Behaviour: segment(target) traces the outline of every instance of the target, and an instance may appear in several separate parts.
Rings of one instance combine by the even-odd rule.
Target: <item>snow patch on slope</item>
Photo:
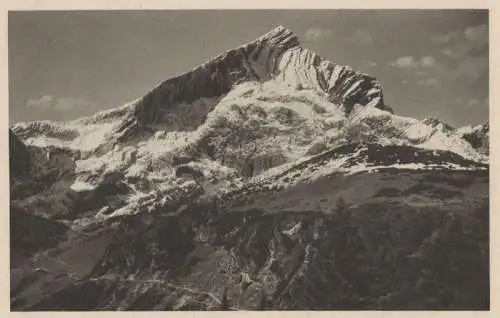
[[[15,124],[12,129],[16,134],[23,138],[23,142],[28,145],[32,145],[42,147],[54,146],[60,148],[66,147],[74,150],[87,151],[93,150],[107,141],[115,127],[120,124],[123,116],[132,109],[133,102],[118,108],[99,112],[92,116],[65,122],[38,121]]]
[[[74,182],[70,187],[73,191],[79,192],[84,191],[90,191],[95,189],[95,187],[89,183],[78,180]]]
[[[109,175],[117,173],[130,190],[125,204],[113,213],[98,213],[102,217],[138,213],[144,209],[151,211],[159,205],[168,203],[181,195],[202,189],[213,195],[244,186],[249,180],[256,183],[281,173],[321,152],[348,141],[367,138],[372,142],[384,145],[411,145],[425,149],[448,150],[477,161],[485,161],[460,135],[433,120],[425,121],[395,115],[383,104],[382,87],[378,81],[347,66],[336,65],[299,46],[296,37],[285,28],[278,28],[260,38],[235,50],[231,50],[183,75],[163,82],[144,97],[118,108],[101,112],[93,116],[64,123],[23,123],[15,126],[14,131],[21,132],[26,143],[43,147],[51,146],[64,147],[90,152],[82,159],[76,161],[76,173],[97,185]],[[311,180],[336,172],[352,173],[377,169],[362,162],[353,165],[348,161],[357,157],[362,149],[330,161],[324,166],[307,166],[297,180]],[[176,177],[177,157],[189,157],[184,164],[202,172],[204,179],[201,183]],[[77,191],[84,191],[92,187],[89,182],[78,181],[71,187]],[[395,163],[392,167],[421,169],[421,165]]]
[[[471,160],[484,163],[487,162],[487,157],[480,154],[465,140],[458,134],[456,130],[450,130],[441,123],[435,125],[427,124],[425,120],[419,120],[412,118],[395,115],[375,108],[364,108],[358,107],[353,110],[353,114],[350,118],[349,125],[363,127],[367,130],[367,133],[376,138],[378,142],[385,145],[390,144],[403,144],[412,145],[424,149],[451,151]]]

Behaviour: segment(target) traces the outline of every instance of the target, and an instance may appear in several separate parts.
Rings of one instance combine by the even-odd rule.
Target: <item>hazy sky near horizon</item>
[[[380,80],[384,88],[385,102],[393,108],[396,114],[418,118],[434,116],[454,126],[475,125],[488,121],[489,59],[489,23],[487,10],[407,10],[403,11],[339,10],[183,11],[61,11],[57,12],[39,11],[9,12],[9,122],[47,119],[52,120],[67,120],[92,114],[98,111],[120,106],[145,94],[160,82],[187,71],[227,50],[253,40],[278,25],[283,25],[297,34],[303,46],[336,63],[347,64]]]

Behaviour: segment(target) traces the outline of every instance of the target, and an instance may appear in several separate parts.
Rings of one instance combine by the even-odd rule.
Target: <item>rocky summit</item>
[[[10,157],[11,309],[15,311],[70,310],[280,310],[489,309],[489,125],[455,128],[435,118],[417,119],[399,116],[385,103],[381,82],[348,66],[337,65],[302,47],[297,36],[281,25],[256,40],[226,52],[179,76],[165,80],[144,96],[122,106],[76,120],[64,122],[39,121],[14,124],[9,131]]]

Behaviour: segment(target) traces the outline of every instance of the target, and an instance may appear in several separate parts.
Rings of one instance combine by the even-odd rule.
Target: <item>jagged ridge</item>
[[[354,104],[368,105],[382,109],[392,111],[389,107],[384,104],[381,84],[374,78],[354,70],[347,66],[336,65],[323,59],[315,53],[301,47],[297,35],[285,28],[280,26],[254,41],[227,52],[185,74],[166,80],[138,101],[132,114],[116,129],[117,139],[122,141],[146,130],[153,129],[159,125],[168,130],[171,128],[162,126],[170,112],[178,112],[177,105],[183,103],[191,103],[202,98],[219,98],[226,93],[236,84],[245,81],[256,81],[263,82],[275,78],[280,82],[298,87],[311,89],[326,93],[331,101],[345,108],[346,113],[350,112]],[[195,121],[200,125],[208,113],[218,104],[216,99],[206,104],[205,109]],[[196,129],[195,125],[190,129]]]
[[[36,122],[17,125],[13,130],[28,142],[26,147],[11,133],[11,163],[18,164],[11,182],[11,248],[31,259],[18,258],[11,270],[11,308],[28,310],[63,309],[255,309],[375,309],[484,308],[488,306],[488,166],[465,158],[477,159],[474,143],[460,136],[485,129],[456,130],[434,119],[419,120],[393,115],[383,101],[381,85],[372,77],[324,60],[300,45],[296,36],[280,26],[255,41],[228,52],[183,75],[165,81],[144,97],[119,108],[67,123]],[[48,233],[49,239],[39,239],[40,231],[29,232],[34,226]],[[269,291],[270,295],[259,295],[258,291]]]

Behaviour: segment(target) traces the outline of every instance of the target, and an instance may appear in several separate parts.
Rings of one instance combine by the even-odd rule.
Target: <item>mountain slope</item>
[[[460,128],[457,132],[461,137],[470,143],[472,147],[482,154],[489,155],[489,123],[487,123],[473,127],[468,126]]]
[[[220,309],[226,286],[230,309],[484,309],[488,307],[488,176],[486,172],[399,170],[351,175],[335,174],[318,179],[310,184],[301,184],[287,189],[249,189],[246,193],[208,202],[196,200],[158,209],[149,215],[140,214],[110,219],[100,227],[88,228],[85,235],[75,236],[72,241],[62,242],[56,250],[40,255],[34,264],[48,273],[36,275],[31,284],[18,288],[13,296],[13,307],[19,309],[43,310],[50,309],[195,310]]]
[[[488,175],[487,128],[456,129],[433,118],[421,120],[398,116],[384,103],[382,86],[376,79],[351,68],[329,62],[301,46],[297,37],[284,27],[277,27],[254,41],[231,50],[186,73],[160,83],[146,95],[123,106],[68,122],[39,121],[15,124],[10,132],[11,178],[11,252],[18,253],[11,260],[11,306],[16,310],[87,309],[231,309],[468,308],[483,309],[488,307]],[[482,268],[472,279],[458,277],[472,268]],[[452,253],[440,256],[454,240],[459,240]],[[37,242],[41,227],[47,228],[47,237]],[[334,286],[330,294],[316,292]],[[447,266],[457,274],[445,275]],[[480,291],[471,293],[472,281]]]

